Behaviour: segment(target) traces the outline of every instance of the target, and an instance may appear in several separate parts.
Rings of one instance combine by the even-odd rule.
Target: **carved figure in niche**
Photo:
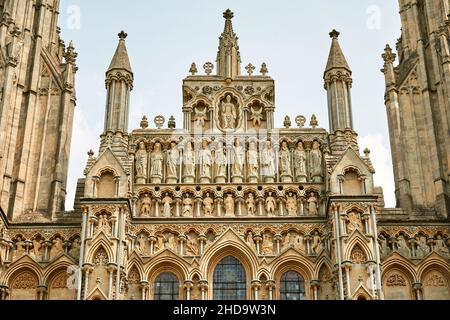
[[[355,231],[358,230],[362,232],[364,227],[363,226],[360,215],[358,212],[351,212],[348,214],[347,223],[348,223],[347,226],[348,233],[351,234]]]
[[[291,153],[289,149],[288,143],[284,140],[281,145],[280,156],[280,172],[282,176],[292,176],[291,157]]]
[[[209,148],[208,141],[204,140],[203,139],[202,145],[201,156],[201,178],[205,178],[209,180],[211,179],[212,154]]]
[[[295,237],[290,233],[292,232],[288,232],[284,238],[283,241],[282,246],[282,250],[284,250],[288,248],[296,246],[295,245]]]
[[[427,244],[427,239],[425,236],[421,235],[420,235],[416,237],[416,245],[417,243],[416,252],[416,257],[419,258],[423,258],[430,253],[430,249],[428,245]]]
[[[274,247],[273,238],[271,234],[270,233],[266,233],[263,235],[262,250],[262,254],[265,255],[273,255],[274,253]]]
[[[232,172],[232,176],[235,177],[243,177],[244,154],[244,149],[239,139],[235,139],[234,143],[233,152]]]
[[[191,217],[193,216],[193,212],[194,200],[188,195],[190,194],[186,194],[186,196],[184,200],[183,201],[183,217]]]
[[[138,151],[136,153],[136,159],[135,163],[136,171],[137,183],[144,183],[147,178],[147,172],[148,156],[145,143],[144,142],[140,142]]]
[[[155,242],[154,247],[154,253],[156,253],[161,250],[163,250],[165,246],[164,247],[164,243],[165,239],[161,236],[156,236],[157,241]]]
[[[208,216],[212,216],[213,212],[214,204],[214,200],[210,197],[210,193],[208,192],[203,200],[203,207],[205,216],[210,217]]]
[[[322,240],[318,232],[316,231],[313,236],[312,239],[312,246],[311,248],[313,253],[317,255],[321,252],[323,248],[322,244]]]
[[[151,199],[148,194],[145,194],[141,201],[141,216],[150,216],[152,203]]]
[[[228,216],[234,216],[235,214],[235,202],[232,194],[228,194],[224,201],[225,211],[225,215]]]
[[[258,151],[256,142],[252,141],[249,144],[249,149],[247,155],[247,167],[249,182],[258,182],[259,172]]]
[[[256,249],[256,246],[254,241],[253,238],[253,234],[250,230],[246,235],[245,242],[246,240],[246,242],[253,251],[257,250]]]
[[[22,237],[20,236],[18,236],[16,240],[15,245],[14,260],[18,259],[19,258],[25,254],[25,250],[24,245],[25,247],[25,242],[24,242]]]
[[[322,153],[320,149],[321,146],[319,142],[315,141],[314,140],[313,145],[311,152],[311,177],[313,182],[316,183],[321,183],[322,181],[323,164],[322,159]]]
[[[142,234],[138,236],[137,241],[136,250],[138,254],[142,255],[146,255],[148,254],[147,237],[144,235]]]
[[[163,173],[162,174],[163,162],[163,156],[161,143],[157,142],[156,142],[154,146],[154,150],[151,155],[151,178],[154,179],[159,179],[159,183],[161,181]]]
[[[435,240],[435,251],[443,256],[443,257],[448,258],[450,255],[449,249],[445,243],[445,242],[441,235],[438,235]]]
[[[411,254],[411,251],[404,236],[403,235],[399,235],[397,238],[397,249],[398,253],[402,255],[407,258],[410,258]]]
[[[274,214],[276,209],[276,201],[274,197],[272,196],[272,192],[269,192],[269,194],[265,202],[266,207],[266,211],[268,215]]]
[[[292,193],[294,192],[289,192],[288,196],[286,200],[286,206],[289,216],[296,216],[298,212],[298,209],[297,198],[295,194]]]
[[[169,232],[166,238],[166,246],[167,248],[172,250],[175,251],[177,246],[176,239],[175,240],[175,235]]]
[[[75,238],[72,242],[72,243],[71,247],[69,251],[69,255],[73,258],[78,260],[80,256],[80,246],[81,248],[80,240],[79,238]]]
[[[172,197],[167,193],[166,192],[165,196],[162,201],[163,203],[163,213],[164,217],[171,217],[172,213],[172,207],[171,207],[173,202]]]
[[[195,157],[192,144],[193,143],[189,142],[186,145],[186,150],[185,148],[183,156],[184,172],[184,176],[193,179],[195,176]]]
[[[247,211],[248,215],[255,215],[256,213],[256,207],[255,198],[253,194],[254,193],[249,193],[248,196],[247,201],[246,199]]]
[[[273,181],[275,174],[275,155],[273,150],[271,141],[267,141],[264,148],[262,152],[262,158],[261,160],[262,164],[262,168],[263,174],[267,182]]]
[[[293,157],[294,159],[294,163],[295,177],[296,175],[297,182],[307,182],[306,163],[306,154],[302,140],[297,143],[296,151],[295,149]]]
[[[176,142],[172,141],[171,144],[170,148],[167,152],[167,178],[169,179],[173,179],[177,180],[178,175],[177,170],[179,163],[179,153]]]
[[[381,234],[378,239],[379,239],[379,247],[381,259],[389,255],[391,251],[390,247],[389,249],[388,241],[385,236]]]
[[[36,260],[40,260],[41,256],[41,253],[42,243],[40,238],[35,237],[32,241],[33,243],[33,252],[32,250],[33,255]]]
[[[191,237],[188,235],[186,235],[187,240],[186,241],[186,251],[187,255],[197,256],[198,254],[198,248],[197,239],[193,238],[195,237]]]
[[[318,201],[316,197],[314,192],[312,192],[311,191],[310,196],[307,201],[308,205],[308,211],[310,215],[317,215],[318,213]]]
[[[208,109],[205,105],[202,109],[196,106],[194,111],[195,113],[194,117],[195,125],[200,127],[204,127],[206,122],[208,118],[207,113]]]
[[[50,256],[51,258],[55,258],[64,252],[64,246],[61,237],[57,236],[53,241],[53,244],[50,251]]]
[[[97,233],[100,233],[101,231],[105,232],[106,235],[110,235],[111,233],[111,227],[108,220],[108,216],[105,214],[103,214],[98,217],[98,222]]]
[[[222,102],[221,113],[221,118],[223,126],[223,129],[235,129],[236,127],[237,114],[235,105],[232,103],[232,99],[231,95],[227,95],[226,98],[226,102]]]
[[[303,235],[299,234],[297,234],[294,238],[294,248],[302,252],[305,252],[305,246],[304,239]]]
[[[261,107],[258,109],[252,106],[251,109],[251,115],[250,120],[254,121],[253,122],[253,126],[256,128],[260,127],[263,119],[263,107]]]
[[[224,180],[227,176],[227,159],[224,146],[223,147],[223,143],[219,143],[217,150],[215,152],[216,180],[218,177],[222,179],[223,184],[226,181]]]

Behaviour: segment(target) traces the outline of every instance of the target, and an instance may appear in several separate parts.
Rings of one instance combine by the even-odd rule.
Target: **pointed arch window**
[[[163,273],[156,278],[154,285],[154,300],[180,300],[180,282],[178,278],[172,273],[165,272],[167,273]]]
[[[280,285],[280,300],[306,300],[305,283],[304,279],[298,272],[294,271],[285,272],[281,278]]]
[[[223,259],[217,266],[214,272],[213,285],[213,300],[245,300],[247,291],[246,274],[243,266],[235,257],[230,256]]]

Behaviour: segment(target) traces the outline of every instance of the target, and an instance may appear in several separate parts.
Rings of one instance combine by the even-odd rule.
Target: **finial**
[[[314,129],[319,125],[316,115],[313,114],[310,122],[310,126]]]
[[[88,154],[89,158],[91,159],[94,155],[94,151],[91,149],[90,149],[87,154]]]
[[[145,115],[144,115],[141,122],[140,123],[140,127],[143,129],[147,129],[149,124],[148,119]]]
[[[266,63],[262,63],[261,67],[260,72],[263,76],[266,76],[267,73],[269,73]]]
[[[300,115],[296,117],[295,121],[297,125],[299,128],[303,128],[306,122],[306,117],[305,117],[301,115]]]
[[[334,28],[329,34],[332,39],[338,39],[338,38],[340,34],[341,33],[336,30]]]
[[[247,70],[249,76],[252,76],[253,73],[256,68],[250,63],[244,68]]]
[[[76,59],[78,56],[78,54],[76,53],[73,41],[70,41],[69,46],[68,46],[64,55],[65,58],[67,63],[75,64],[76,63]]]
[[[163,116],[159,115],[154,118],[154,122],[157,128],[157,129],[161,129],[165,122],[165,118]]]
[[[291,124],[291,120],[289,116],[286,116],[284,120],[284,124],[283,122],[285,128],[288,129],[290,128],[292,123]]]
[[[203,67],[205,71],[205,73],[209,76],[212,72],[214,68],[214,65],[210,62],[206,62]]]
[[[198,71],[197,67],[195,62],[194,61],[191,65],[189,72],[194,76]]]
[[[393,63],[395,60],[397,55],[394,52],[393,54],[391,47],[387,43],[386,46],[382,55],[382,57],[386,64],[387,63]]]
[[[171,116],[169,119],[168,124],[168,128],[170,129],[174,129],[176,128],[176,124],[174,116]]]
[[[370,153],[371,153],[370,149],[366,148],[364,151],[364,153],[367,159],[368,158],[370,157]]]
[[[125,40],[127,38],[128,34],[126,33],[124,33],[126,32],[122,30],[118,35],[120,40]]]
[[[228,20],[230,20],[234,18],[234,13],[229,9],[228,9],[223,13],[223,17]]]

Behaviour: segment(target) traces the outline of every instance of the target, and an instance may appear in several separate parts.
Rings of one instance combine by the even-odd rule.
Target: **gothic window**
[[[306,300],[305,282],[302,276],[298,273],[294,271],[291,271],[284,273],[281,279],[280,286],[280,300]]]
[[[217,266],[214,272],[213,286],[214,300],[246,300],[246,276],[245,271],[241,263],[236,258],[229,256],[222,260]]]
[[[180,300],[180,283],[178,278],[172,273],[167,272],[163,273],[156,278],[154,285],[154,300]]]

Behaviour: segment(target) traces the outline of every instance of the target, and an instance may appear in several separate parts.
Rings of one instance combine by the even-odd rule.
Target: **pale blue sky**
[[[182,79],[187,75],[191,63],[195,61],[199,68],[207,61],[215,62],[219,36],[223,30],[222,12],[228,8],[235,11],[234,28],[239,37],[243,67],[250,62],[259,68],[262,62],[267,62],[270,74],[276,81],[276,126],[281,128],[285,114],[294,117],[301,114],[309,118],[315,112],[321,126],[328,129],[326,92],[323,88],[323,74],[331,42],[328,34],[334,27],[341,32],[340,43],[352,70],[354,83],[352,93],[355,129],[360,135],[360,148],[370,147],[376,171],[375,182],[384,188],[387,205],[394,206],[392,170],[384,98],[384,83],[381,54],[387,42],[393,47],[400,34],[400,20],[397,1],[375,0],[323,0],[313,1],[223,0],[170,0],[166,1],[122,0],[61,0],[60,24],[66,44],[72,39],[78,52],[77,99],[70,164],[67,209],[72,209],[76,179],[82,176],[89,148],[98,151],[99,137],[103,129],[105,99],[104,75],[116,48],[118,39],[117,34],[122,29],[128,33],[127,46],[135,77],[130,114],[130,131],[138,127],[142,115],[146,114],[150,120],[160,113],[167,118],[174,114],[178,126],[182,126]]]

